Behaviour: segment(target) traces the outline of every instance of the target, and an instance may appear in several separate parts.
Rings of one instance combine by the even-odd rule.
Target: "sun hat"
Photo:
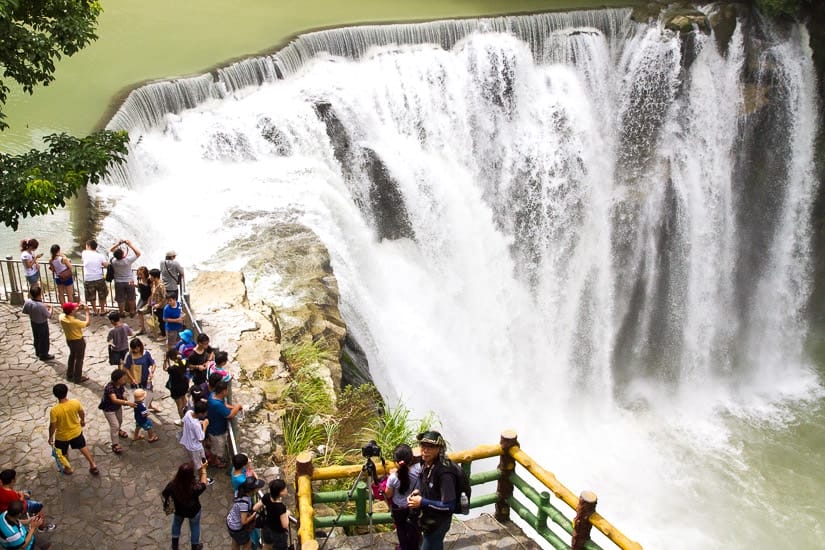
[[[264,481],[259,479],[255,477],[247,477],[247,479],[240,485],[239,490],[243,490],[245,493],[249,493],[257,489],[261,488],[265,485]]]
[[[177,253],[173,250],[169,250],[165,254],[167,258],[170,257],[176,257]]]
[[[78,308],[78,304],[76,303],[70,302],[66,302],[61,305],[63,311],[66,315],[70,315],[71,314]]]
[[[193,334],[191,330],[189,329],[185,329],[179,333],[179,337],[184,343],[189,344],[193,342]]]
[[[442,436],[439,432],[435,431],[426,431],[417,435],[417,439],[420,444],[432,445],[441,447],[445,447],[445,442]]]

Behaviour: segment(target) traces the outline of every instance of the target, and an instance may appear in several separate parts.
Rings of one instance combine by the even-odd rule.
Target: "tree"
[[[0,221],[16,230],[20,216],[37,215],[51,212],[88,183],[97,183],[106,176],[112,163],[119,164],[125,161],[126,148],[129,138],[125,132],[100,131],[84,138],[75,138],[62,133],[43,138],[47,147],[44,151],[34,150],[22,155],[0,154]],[[8,127],[3,111],[10,89],[8,84],[10,80],[17,82],[30,95],[37,85],[47,85],[54,80],[55,62],[63,56],[72,56],[97,38],[95,31],[98,17],[103,8],[97,0],[0,0],[0,132]]]

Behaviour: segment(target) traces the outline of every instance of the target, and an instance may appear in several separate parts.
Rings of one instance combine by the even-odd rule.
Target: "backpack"
[[[460,464],[448,460],[447,468],[455,476],[456,498],[453,512],[464,515],[469,514],[470,506],[470,501],[472,489],[469,478]]]

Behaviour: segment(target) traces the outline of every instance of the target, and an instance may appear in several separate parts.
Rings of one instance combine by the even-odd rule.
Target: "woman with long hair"
[[[139,329],[136,335],[143,335],[146,331],[144,313],[150,312],[149,303],[151,295],[151,282],[149,276],[149,269],[145,266],[140,266],[137,270],[137,289],[139,297],[137,305],[137,312],[139,324]]]
[[[49,269],[53,274],[54,281],[57,291],[59,303],[74,302],[74,284],[72,266],[71,262],[61,251],[61,247],[57,244],[53,244],[50,248],[51,258],[49,264]]]
[[[157,319],[160,335],[165,338],[166,334],[165,329],[165,324],[163,320],[163,310],[166,304],[166,289],[161,279],[160,269],[149,269],[151,289],[150,300],[150,309],[152,313]]]
[[[40,286],[40,274],[37,260],[43,256],[43,254],[34,254],[39,246],[39,243],[35,238],[21,240],[20,244],[21,250],[21,259],[24,269],[25,278],[29,284],[29,288]]]
[[[397,465],[388,478],[385,493],[385,497],[390,507],[392,516],[396,529],[400,550],[418,550],[420,537],[417,515],[410,515],[407,499],[418,486],[418,481],[421,469],[421,465],[415,461],[411,446],[404,444],[400,444],[393,450],[393,458]]]
[[[192,550],[201,550],[200,533],[201,505],[198,497],[205,491],[207,484],[207,474],[205,465],[199,469],[199,479],[195,478],[194,465],[190,460],[179,466],[177,473],[161,492],[164,500],[164,506],[168,505],[170,498],[174,505],[174,511],[172,525],[172,542],[171,549],[178,550],[182,524],[185,518],[189,520],[190,538]]]
[[[146,390],[145,406],[152,412],[160,412],[160,410],[152,405],[154,395],[153,388],[154,384],[153,380],[155,372],[157,366],[150,352],[146,350],[142,341],[138,338],[134,338],[130,341],[129,348],[129,352],[126,357],[123,366],[127,373],[133,386]]]

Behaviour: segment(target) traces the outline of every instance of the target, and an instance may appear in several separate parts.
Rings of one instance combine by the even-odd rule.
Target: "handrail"
[[[471,486],[498,480],[496,493],[484,495],[473,495],[470,504],[471,509],[496,503],[496,517],[499,521],[508,520],[511,507],[539,535],[550,543],[556,549],[599,550],[599,546],[589,539],[590,526],[599,530],[617,547],[623,550],[642,550],[642,545],[631,540],[595,511],[596,495],[586,490],[580,498],[557,480],[554,474],[540,466],[520,449],[515,432],[504,431],[499,445],[482,445],[472,449],[447,453],[450,459],[467,467],[477,460],[501,457],[497,470],[469,475]],[[350,496],[344,492],[313,493],[311,482],[356,477],[364,467],[355,465],[313,468],[311,453],[305,452],[297,456],[296,475],[296,487],[299,525],[298,536],[303,548],[317,548],[314,533],[315,526],[330,526],[328,519],[317,518],[312,502],[345,502]],[[577,513],[576,519],[569,519],[550,503],[549,493],[537,491],[512,470],[515,463],[519,464],[537,480]],[[363,498],[362,491],[356,491],[356,515],[339,516],[336,525],[363,525],[365,520],[357,511],[363,504],[357,500]],[[559,535],[547,526],[548,518],[574,538],[571,546],[565,543]],[[515,488],[537,507],[537,513],[531,512],[527,506],[512,496]],[[373,514],[369,521],[373,523],[388,523],[393,521],[388,514]],[[382,475],[386,471],[381,465],[375,464],[377,472]],[[386,463],[387,470],[395,466],[391,461]]]

